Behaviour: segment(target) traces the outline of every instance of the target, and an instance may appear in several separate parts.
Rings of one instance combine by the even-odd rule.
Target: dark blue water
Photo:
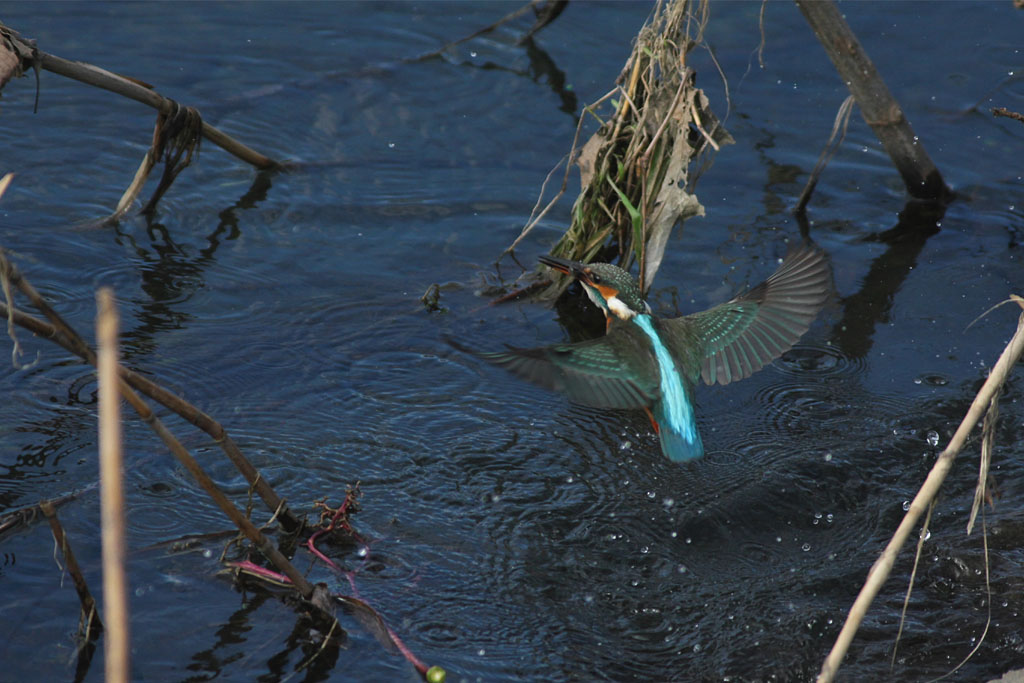
[[[1017,316],[1004,307],[968,329],[968,322],[1024,284],[1021,270],[1023,125],[987,114],[992,105],[1024,112],[1024,16],[1009,3],[842,4],[842,8],[958,199],[938,218],[907,208],[902,184],[859,113],[810,204],[810,234],[833,258],[837,295],[796,349],[747,381],[697,394],[707,458],[681,467],[664,460],[644,415],[580,408],[450,348],[445,334],[481,350],[567,339],[554,310],[527,302],[488,307],[493,288],[520,275],[512,261],[491,265],[526,222],[545,176],[569,148],[580,107],[609,91],[650,5],[576,2],[528,48],[516,44],[529,17],[426,61],[402,62],[493,22],[517,4],[81,4],[8,7],[3,20],[50,52],[144,79],[262,152],[304,163],[293,173],[260,174],[208,143],[149,218],[133,215],[112,229],[86,226],[113,208],[148,146],[155,114],[140,105],[43,72],[38,115],[31,77],[4,88],[0,170],[19,174],[0,206],[0,243],[68,321],[92,338],[95,287],[111,285],[120,299],[125,360],[219,419],[268,480],[300,511],[361,481],[362,509],[353,523],[371,542],[367,553],[335,548],[335,557],[356,570],[356,587],[422,660],[447,668],[450,680],[809,680],[816,674],[866,574],[1013,330]],[[706,49],[693,52],[691,64],[737,143],[724,149],[696,185],[708,217],[690,221],[673,238],[651,298],[659,315],[703,309],[766,277],[800,231],[790,212],[847,93],[792,3],[769,4],[765,15],[764,69],[757,65],[759,3],[714,3],[707,37],[727,78],[729,98]],[[134,678],[150,680],[283,680],[303,661],[293,608],[258,593],[241,594],[217,574],[221,540],[178,552],[156,544],[231,527],[143,425],[126,422]],[[97,479],[94,374],[56,347],[20,331],[31,369],[0,371],[0,512],[91,487]],[[981,537],[963,535],[977,473],[974,439],[948,479],[924,551],[893,678],[924,681],[952,669],[977,644],[988,613]],[[0,679],[64,680],[74,676],[78,599],[54,562],[49,527],[37,522],[0,545]],[[1002,497],[988,514],[993,620],[980,651],[954,678],[979,681],[1024,664],[1020,626],[1024,472],[1019,377],[1003,395],[994,474]],[[847,680],[885,679],[912,556],[908,550],[873,606],[843,665]],[[416,680],[415,670],[347,616],[348,641],[335,658],[297,676],[338,680]],[[59,511],[87,577],[100,592],[98,497],[93,489]],[[241,505],[247,488],[206,436],[163,412],[169,424]],[[517,251],[526,264],[549,248],[568,222],[569,196]],[[433,282],[441,285],[441,313],[428,313],[418,299]],[[309,576],[349,594],[347,581],[314,564]],[[101,655],[85,678],[102,680]]]

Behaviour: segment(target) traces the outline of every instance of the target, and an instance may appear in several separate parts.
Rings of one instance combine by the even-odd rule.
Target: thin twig
[[[561,187],[559,191],[537,216],[533,218],[533,212],[531,212],[531,219],[511,245],[504,250],[502,256],[513,252],[518,245],[559,200],[566,190],[573,162],[577,157],[577,145],[584,118],[581,116],[577,124],[571,148],[566,161],[566,168]],[[590,111],[598,106],[614,94],[618,89],[613,89],[591,105],[586,106],[584,111]],[[544,181],[534,211],[541,200],[547,180]],[[549,178],[559,166],[557,164],[548,175]]]
[[[7,333],[12,342],[12,365],[17,370],[23,370],[35,364],[38,360],[28,365],[24,365],[19,360],[23,354],[22,348],[15,332],[15,326],[13,316],[14,307],[12,294],[8,261],[0,248],[0,290],[3,294],[8,309],[7,322]],[[7,173],[0,180],[0,198],[2,198],[14,177],[14,173]]]
[[[936,501],[933,499],[929,506],[928,511],[920,532],[915,554],[915,557],[901,611],[899,625],[894,644],[890,662],[890,671],[892,674],[896,662],[898,647],[905,623],[905,619],[915,581],[920,558],[923,550],[923,545],[929,533],[929,528]]]
[[[128,587],[125,565],[125,528],[122,471],[122,444],[118,366],[118,339],[119,323],[112,290],[104,286],[96,294],[98,310],[96,325],[96,337],[98,341],[97,365],[99,384],[99,430],[104,610],[107,620],[105,647],[105,680],[110,683],[124,683],[128,681],[130,669],[130,643]]]
[[[981,454],[979,466],[979,476],[967,528],[967,535],[971,534],[979,511],[984,504],[987,497],[987,486],[995,435],[995,429],[999,413],[999,398],[1001,391],[997,391],[991,400],[990,405],[983,422],[981,445]]]
[[[836,114],[830,136],[821,152],[817,161],[800,196],[794,212],[798,215],[804,214],[821,174],[844,140],[846,134],[852,107],[855,101],[853,95],[848,95],[841,105]],[[838,134],[840,139],[835,140]]]
[[[999,116],[1011,118],[1024,123],[1024,116],[1020,113],[1010,110],[1005,107],[997,107],[991,109],[991,113],[995,116]]]
[[[990,580],[990,573],[989,550],[987,540],[987,529],[984,509],[982,515],[983,547],[984,556],[987,618],[984,628],[973,648],[968,653],[956,666],[945,674],[928,683],[941,680],[950,676],[965,665],[977,652],[984,642],[990,627],[992,618],[992,596]]]
[[[691,117],[694,125],[703,136],[708,144],[716,151],[720,151],[720,146],[704,128],[701,122],[699,112],[696,105],[696,100],[690,100]]]
[[[440,55],[451,48],[457,45],[468,41],[481,35],[491,32],[503,24],[515,19],[524,14],[540,2],[540,0],[532,0],[525,5],[517,9],[491,24],[475,31],[467,36],[445,44],[439,49],[405,60],[408,63],[423,61]]]
[[[765,23],[765,13],[768,2],[768,0],[762,0],[758,21],[760,38],[757,51],[758,61],[760,68],[764,69],[765,66],[763,57],[764,49],[766,44]]]

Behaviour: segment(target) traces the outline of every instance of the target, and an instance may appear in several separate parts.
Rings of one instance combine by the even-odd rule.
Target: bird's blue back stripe
[[[683,387],[681,378],[674,361],[653,326],[649,315],[639,314],[633,320],[651,339],[659,369],[661,394],[664,402],[667,427],[691,443],[697,438],[696,428],[692,409]]]

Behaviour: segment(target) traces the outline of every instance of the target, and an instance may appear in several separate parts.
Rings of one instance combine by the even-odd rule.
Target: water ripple
[[[801,344],[787,351],[773,363],[773,366],[789,377],[797,376],[805,378],[823,378],[846,376],[858,376],[864,374],[866,361],[862,358],[850,358],[837,347],[830,345],[821,345]]]

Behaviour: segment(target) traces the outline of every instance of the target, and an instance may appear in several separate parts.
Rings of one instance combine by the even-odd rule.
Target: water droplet
[[[394,149],[395,147],[395,143],[393,142],[389,142],[387,146],[388,146],[389,149]]]
[[[939,442],[939,434],[934,430],[929,430],[926,435],[926,440],[929,445],[933,447],[937,446]]]
[[[831,452],[827,452],[824,456],[824,460],[825,462],[829,462],[831,461],[833,456]]]
[[[677,572],[681,574],[685,574],[688,570],[686,566],[682,564],[680,564],[677,568]]]
[[[699,653],[702,649],[700,644],[698,643],[693,646],[693,652],[695,653]]]
[[[570,484],[574,482],[574,478],[572,475],[568,475],[566,479],[566,483]]]
[[[631,449],[632,446],[631,442],[627,440],[627,441],[622,442],[619,447],[620,450],[625,451]]]
[[[685,540],[686,545],[687,544],[691,544],[692,543],[692,539],[689,537],[688,536]]]
[[[640,550],[641,554],[648,554],[649,552],[649,547],[647,546],[642,546]]]
[[[811,545],[808,543],[804,543],[801,547],[802,551],[807,552],[811,549]]]
[[[477,655],[482,657],[485,656],[486,652],[485,649],[482,648],[478,650]]]
[[[650,499],[654,500],[657,496],[656,492],[652,491],[648,491],[646,495]]]
[[[367,557],[369,553],[369,549],[367,546],[363,546],[358,549],[357,553],[356,553],[358,557],[363,558]]]
[[[666,497],[662,502],[663,506],[667,508],[671,508],[675,503],[674,499],[670,497]]]
[[[828,523],[832,523],[834,518],[834,517],[833,513],[828,513],[826,516],[826,520]]]
[[[777,536],[776,538],[776,542],[779,543],[783,542],[782,541],[782,538]]]
[[[470,53],[469,53],[472,58],[476,58],[478,55],[479,54],[475,51],[470,51]]]
[[[902,509],[905,511],[909,511],[911,506],[911,501],[907,500],[903,502]]]
[[[678,535],[676,531],[672,531],[670,534],[671,538],[677,538]]]

